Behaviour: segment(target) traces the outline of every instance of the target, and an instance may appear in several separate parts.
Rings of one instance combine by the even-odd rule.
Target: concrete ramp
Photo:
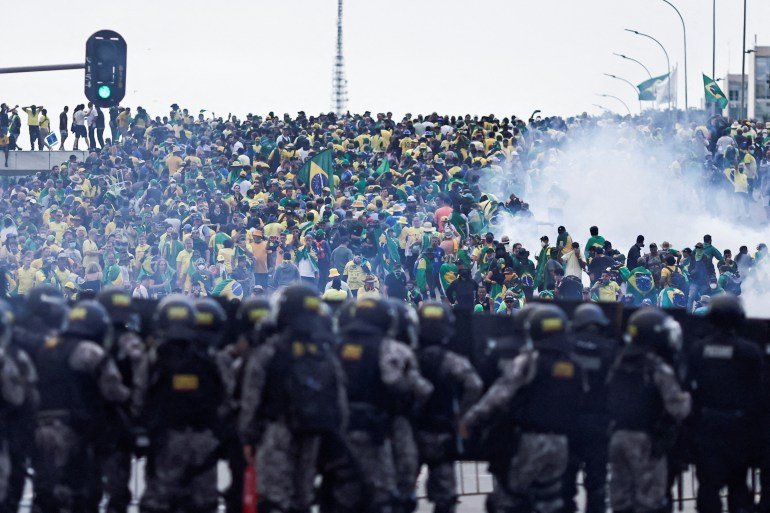
[[[76,150],[72,151],[10,151],[8,162],[8,167],[4,167],[4,160],[0,152],[0,176],[15,176],[32,174],[43,171],[50,171],[53,166],[58,166],[69,160],[70,156],[75,155],[77,160],[83,162],[86,158],[89,152],[82,150]]]

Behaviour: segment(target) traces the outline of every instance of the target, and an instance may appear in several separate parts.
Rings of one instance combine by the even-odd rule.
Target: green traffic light
[[[99,97],[103,99],[107,99],[111,96],[112,92],[110,87],[106,85],[101,85],[98,89],[98,93]]]

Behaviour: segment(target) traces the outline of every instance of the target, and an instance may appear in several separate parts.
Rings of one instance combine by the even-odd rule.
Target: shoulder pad
[[[105,351],[100,346],[93,342],[84,340],[79,343],[73,352],[70,358],[70,364],[74,370],[90,372],[96,369],[102,363],[106,356]]]

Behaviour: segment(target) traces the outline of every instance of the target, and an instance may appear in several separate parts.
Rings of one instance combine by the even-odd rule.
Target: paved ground
[[[485,494],[492,490],[492,478],[486,471],[486,463],[464,463],[457,466],[458,491],[461,495],[457,513],[484,513]],[[684,477],[682,484],[682,496],[687,497],[694,497],[694,486],[692,473],[687,473]],[[133,488],[136,494],[141,494],[143,490],[142,474],[143,466],[140,462],[133,478]],[[225,467],[220,465],[219,480],[220,489],[225,488],[230,480]],[[421,499],[417,513],[432,513],[432,505]],[[694,501],[686,501],[682,504],[684,513],[695,513]],[[423,497],[425,493],[424,487],[425,475],[423,472],[418,481],[418,494]],[[21,513],[29,513],[29,506],[22,508]],[[136,507],[130,509],[130,513],[139,513]],[[27,501],[29,500],[31,491],[28,486]],[[582,492],[579,498],[579,505],[583,502]]]

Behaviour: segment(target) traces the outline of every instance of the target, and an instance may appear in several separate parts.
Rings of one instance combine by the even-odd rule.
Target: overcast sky
[[[664,53],[651,41],[623,31],[630,27],[659,38],[680,68],[680,105],[684,105],[684,79],[681,23],[672,8],[658,0],[345,0],[344,37],[350,111],[437,112],[528,116],[535,107],[547,114],[599,113],[595,103],[622,110],[621,104],[595,95],[602,92],[619,96],[636,111],[638,105],[630,86],[601,75],[612,72],[637,84],[647,77],[642,67],[611,55],[617,51],[644,62],[655,75],[665,73]],[[218,113],[317,112],[330,110],[336,31],[336,0],[220,0],[216,3],[193,0],[69,1],[39,0],[35,2],[13,2],[4,13],[15,21],[2,24],[3,66],[82,62],[86,37],[104,27],[120,32],[128,41],[127,106],[143,105],[152,115],[164,113],[173,101],[194,111],[205,109]],[[0,98],[10,104],[43,104],[56,114],[64,104],[84,103],[82,70],[0,76]],[[687,23],[690,106],[699,106],[703,95],[701,72],[711,73],[711,0],[674,0]],[[717,0],[717,77],[729,70],[740,73],[742,0]],[[752,47],[756,33],[760,44],[770,44],[770,0],[749,0],[747,47]]]

